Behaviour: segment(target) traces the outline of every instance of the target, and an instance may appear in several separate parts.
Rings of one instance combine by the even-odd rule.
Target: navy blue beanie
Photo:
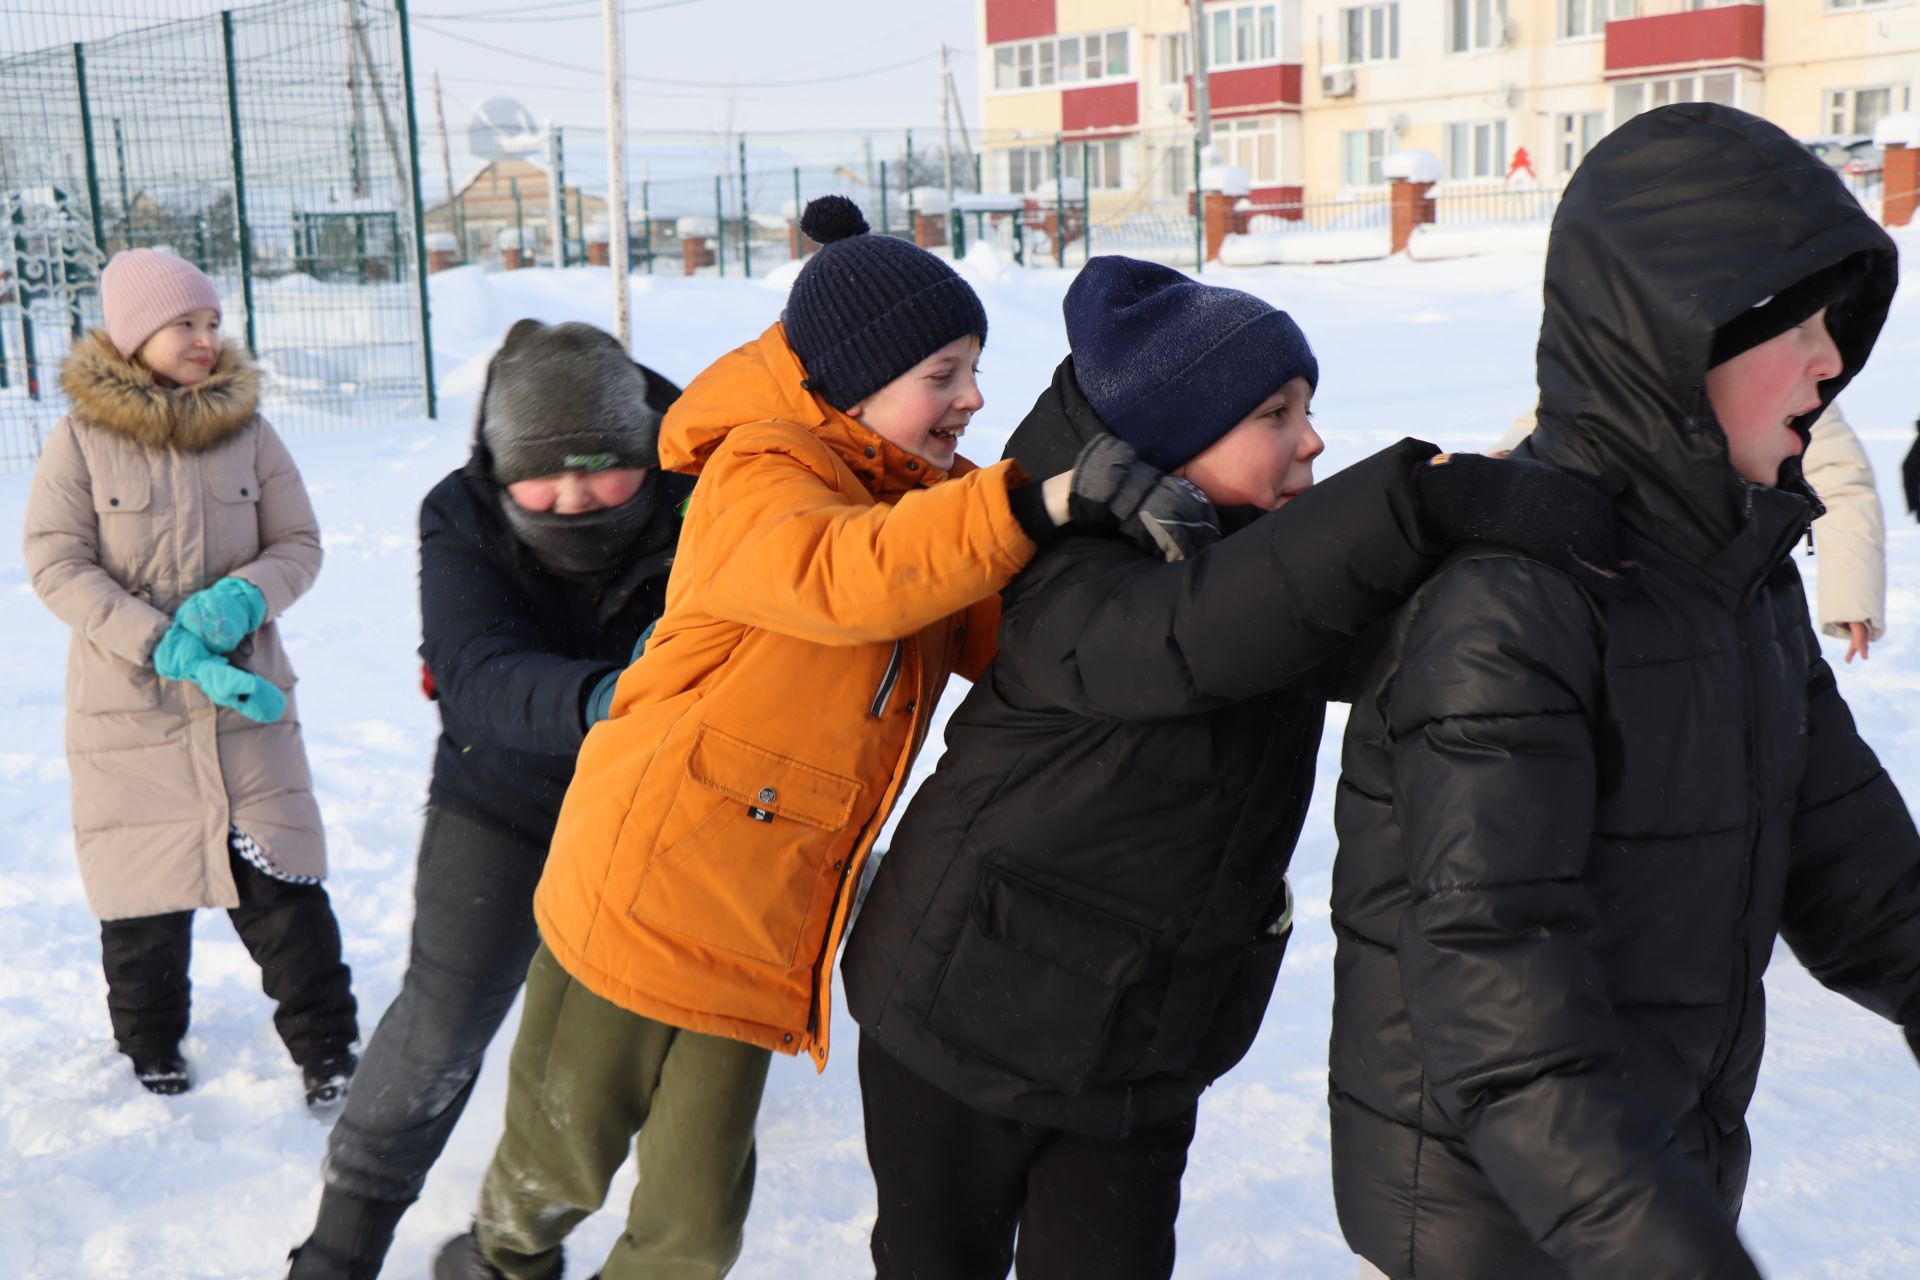
[[[807,385],[835,408],[846,411],[952,341],[974,334],[984,345],[988,319],[974,290],[942,259],[902,238],[872,234],[857,205],[843,196],[825,196],[807,204],[800,230],[822,247],[807,260],[794,282],[783,315],[788,340],[807,372]]]
[[[1066,294],[1064,312],[1076,378],[1083,394],[1109,430],[1132,446],[1143,460],[1164,471],[1173,471],[1210,446],[1296,376],[1317,387],[1318,365],[1303,333],[1286,313],[1242,291],[1203,285],[1166,266],[1116,255],[1091,258]]]

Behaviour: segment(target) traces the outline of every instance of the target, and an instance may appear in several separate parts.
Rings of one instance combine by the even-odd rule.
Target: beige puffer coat
[[[63,369],[62,384],[74,408],[49,437],[36,471],[26,513],[25,560],[35,592],[73,631],[67,678],[66,727],[77,856],[90,908],[102,920],[239,904],[228,856],[229,824],[249,834],[274,868],[293,875],[324,875],[324,842],[291,690],[295,678],[273,620],[312,585],[322,560],[317,521],[286,445],[257,413],[258,374],[240,348],[225,346],[208,378],[192,388],[163,388],[146,369],[120,357],[102,332],[77,345]],[[229,659],[290,693],[283,719],[265,726],[213,705],[193,684],[160,679],[149,660],[174,611],[189,595],[228,575],[246,578],[263,592],[268,619]]]
[[[1817,562],[1816,621],[1824,634],[1848,640],[1850,622],[1866,623],[1870,641],[1877,641],[1885,634],[1886,610],[1885,524],[1872,468],[1859,440],[1835,403],[1830,405],[1812,424],[1811,440],[1803,459],[1803,474],[1828,510],[1814,527]],[[1532,433],[1536,421],[1532,411],[1519,416],[1495,448],[1496,453],[1510,450]]]

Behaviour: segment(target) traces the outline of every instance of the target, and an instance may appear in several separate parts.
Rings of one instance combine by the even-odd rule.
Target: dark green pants
[[[511,1057],[505,1133],[483,1183],[475,1229],[486,1258],[512,1280],[552,1280],[560,1274],[560,1244],[576,1224],[601,1206],[631,1143],[640,1173],[624,1232],[601,1269],[603,1280],[714,1280],[725,1275],[738,1257],[755,1175],[754,1130],[770,1057],[767,1050],[658,1023],[605,1001],[571,978],[542,943],[528,971],[522,1020]]]

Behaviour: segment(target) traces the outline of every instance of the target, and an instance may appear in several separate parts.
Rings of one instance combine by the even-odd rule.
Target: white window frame
[[[1159,39],[1160,83],[1165,85],[1184,84],[1191,71],[1191,62],[1189,56],[1189,34],[1185,32],[1160,35]]]
[[[1384,160],[1390,149],[1387,128],[1342,131],[1340,140],[1341,187],[1347,189],[1383,186],[1386,180],[1382,171]],[[1364,171],[1356,174],[1354,161],[1357,157],[1362,161],[1358,167]]]
[[[1127,145],[1132,139],[1110,138],[1065,141],[1061,144],[1063,176],[1069,180],[1085,179],[1087,191],[1118,191],[1126,189],[1128,165],[1126,154],[1131,148]],[[1083,153],[1092,172],[1088,174],[1081,173]]]
[[[1051,36],[1032,40],[1006,42],[992,46],[993,94],[1023,93],[1089,83],[1118,83],[1137,79],[1137,54],[1134,48],[1131,27]],[[1093,60],[1091,50],[1100,50],[1097,63]]]
[[[1256,66],[1278,65],[1281,61],[1279,7],[1278,0],[1240,0],[1236,3],[1205,3],[1203,19],[1207,43],[1207,65],[1209,72]]]
[[[1007,148],[1003,153],[1004,159],[999,166],[1005,194],[1026,195],[1052,178],[1052,146]]]
[[[1870,134],[1874,123],[1886,115],[1908,110],[1911,100],[1910,86],[1896,83],[1883,83],[1823,91],[1821,117],[1826,133],[1837,135]],[[1879,92],[1887,93],[1887,109],[1864,128],[1859,127],[1860,95]]]
[[[1280,186],[1282,162],[1280,120],[1276,117],[1251,116],[1225,120],[1215,119],[1212,124],[1213,141],[1219,148],[1225,163],[1243,168],[1249,173],[1253,186]],[[1264,166],[1260,163],[1263,140],[1271,143],[1266,153],[1270,163]]]
[[[1398,61],[1400,54],[1400,5],[1398,0],[1343,6],[1339,12],[1337,22],[1342,64],[1350,66],[1371,62]]]
[[[1613,127],[1617,127],[1645,111],[1676,103],[1718,101],[1730,106],[1741,106],[1743,77],[1735,70],[1727,69],[1615,82],[1611,88],[1610,109]],[[1709,82],[1722,81],[1730,91],[1722,100],[1709,97]],[[1628,108],[1627,97],[1632,94],[1635,102]]]
[[[1192,193],[1194,177],[1193,153],[1189,144],[1182,143],[1165,147],[1161,152],[1160,164],[1163,176],[1162,193],[1168,199],[1185,199]]]
[[[1630,19],[1636,16],[1637,0],[1557,0],[1555,36],[1559,42],[1583,41],[1603,38],[1607,22]]]
[[[1507,42],[1507,0],[1446,0],[1447,52],[1457,55],[1482,53],[1506,48]]]
[[[1824,12],[1829,14],[1857,12],[1874,8],[1889,7],[1898,0],[1824,0]]]
[[[1606,113],[1603,109],[1586,111],[1557,113],[1555,124],[1555,152],[1560,174],[1564,176],[1571,175],[1586,155],[1607,132]]]
[[[1444,174],[1449,181],[1468,182],[1501,180],[1505,178],[1508,164],[1507,139],[1507,121],[1503,118],[1448,123],[1445,128]]]

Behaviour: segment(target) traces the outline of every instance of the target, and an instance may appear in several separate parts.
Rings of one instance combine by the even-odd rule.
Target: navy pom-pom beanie
[[[836,194],[810,201],[801,219],[801,230],[822,247],[807,260],[794,282],[783,315],[788,340],[807,373],[807,386],[833,407],[846,411],[952,341],[974,334],[984,343],[988,321],[978,296],[946,261],[902,238],[872,234],[856,203]]]
[[[1162,265],[1115,255],[1091,258],[1066,294],[1064,312],[1076,379],[1084,396],[1110,431],[1131,445],[1145,462],[1170,472],[1205,450],[1296,376],[1317,387],[1318,364],[1302,331],[1284,311],[1239,290],[1204,285]]]

